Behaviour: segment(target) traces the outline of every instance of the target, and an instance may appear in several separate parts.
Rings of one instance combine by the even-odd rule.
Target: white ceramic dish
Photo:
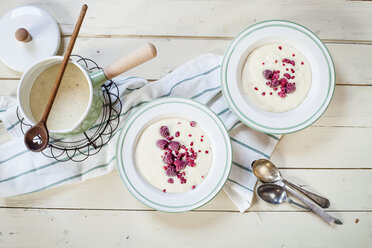
[[[295,132],[307,127],[313,123],[324,113],[332,98],[335,85],[335,72],[332,59],[327,49],[320,39],[309,30],[302,26],[288,21],[273,20],[259,23],[251,26],[240,33],[231,43],[225,53],[221,68],[221,81],[223,94],[232,111],[242,122],[254,129],[261,132],[275,134],[285,134]],[[254,49],[263,45],[274,42],[285,43],[294,47],[300,51],[306,58],[310,65],[312,72],[312,85],[309,93],[302,103],[294,109],[286,112],[280,113],[268,112],[260,109],[251,102],[245,94],[242,86],[241,79],[242,68],[247,57]]]
[[[126,121],[119,136],[116,153],[116,158],[120,176],[130,192],[140,201],[146,205],[154,209],[167,212],[182,212],[191,210],[200,207],[212,199],[223,187],[228,177],[230,171],[232,160],[232,150],[229,136],[225,127],[219,118],[209,109],[205,106],[195,101],[183,98],[175,98],[172,97],[155,100],[143,106],[130,116]],[[204,131],[210,140],[213,157],[212,164],[209,172],[202,183],[194,190],[178,194],[174,194],[164,193],[154,188],[142,178],[137,169],[134,160],[134,150],[138,139],[143,130],[151,123],[165,117],[181,117],[190,120],[195,120]]]

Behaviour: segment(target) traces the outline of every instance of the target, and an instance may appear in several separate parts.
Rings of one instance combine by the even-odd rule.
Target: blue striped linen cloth
[[[224,190],[242,213],[251,206],[256,179],[251,170],[251,164],[253,160],[261,158],[269,158],[279,140],[279,136],[269,135],[257,132],[240,123],[236,116],[230,111],[221,93],[220,82],[220,70],[221,56],[207,54],[198,57],[181,66],[163,78],[155,82],[149,83],[144,79],[136,77],[119,77],[114,80],[118,85],[123,105],[120,128],[127,116],[144,103],[156,98],[171,96],[178,96],[193,99],[209,106],[221,119],[229,131],[233,149],[233,160],[232,169]],[[107,173],[116,169],[115,152],[119,128],[111,141],[97,154],[82,162],[60,162],[47,158],[39,153],[29,152],[23,143],[23,135],[20,129],[20,124],[16,115],[16,102],[14,98],[6,97],[0,97],[0,118],[14,140],[0,146],[0,197],[6,197],[35,192],[66,184],[81,182]]]

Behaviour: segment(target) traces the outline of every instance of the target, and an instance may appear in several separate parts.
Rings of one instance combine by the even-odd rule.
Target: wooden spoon
[[[88,7],[85,3],[82,8],[78,19],[73,31],[67,50],[62,62],[53,88],[41,119],[38,123],[29,129],[25,134],[24,142],[26,146],[30,151],[37,152],[44,150],[47,147],[49,139],[49,134],[46,123],[54,101],[58,91],[61,82],[72,51],[80,29]]]

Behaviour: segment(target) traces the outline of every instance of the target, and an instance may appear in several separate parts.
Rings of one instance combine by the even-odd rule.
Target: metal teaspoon
[[[303,205],[298,203],[287,197],[286,191],[285,191],[284,187],[281,186],[276,184],[263,184],[257,188],[257,192],[261,199],[271,204],[280,204],[284,201],[302,208],[308,211],[311,211],[311,209]]]
[[[328,199],[308,191],[284,179],[281,175],[279,171],[274,164],[270,161],[266,159],[260,159],[253,162],[252,167],[254,173],[257,178],[263,182],[272,183],[279,181],[283,182],[286,185],[299,191],[311,199],[320,206],[324,208],[328,208],[330,205],[330,203]]]

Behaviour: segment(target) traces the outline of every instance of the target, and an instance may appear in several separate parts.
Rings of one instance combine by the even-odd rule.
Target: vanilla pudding
[[[249,100],[263,110],[273,112],[285,112],[295,108],[305,99],[311,87],[312,75],[310,65],[304,56],[295,48],[286,44],[280,43],[270,43],[257,48],[250,53],[243,67],[242,74],[242,86]]]
[[[151,185],[157,189],[167,193],[180,193],[195,189],[204,179],[207,175],[212,163],[212,154],[210,142],[204,132],[196,122],[187,120],[182,118],[172,117],[159,120],[146,127],[139,138],[135,148],[135,164],[143,178]]]
[[[68,63],[64,75],[47,121],[47,127],[51,130],[60,130],[71,129],[83,116],[88,106],[90,95],[89,85],[84,73],[76,66],[72,63]],[[41,73],[36,79],[31,89],[29,101],[31,111],[36,123],[39,122],[41,119],[48,101],[50,94],[55,83],[60,66],[60,64],[56,64],[51,66]]]

